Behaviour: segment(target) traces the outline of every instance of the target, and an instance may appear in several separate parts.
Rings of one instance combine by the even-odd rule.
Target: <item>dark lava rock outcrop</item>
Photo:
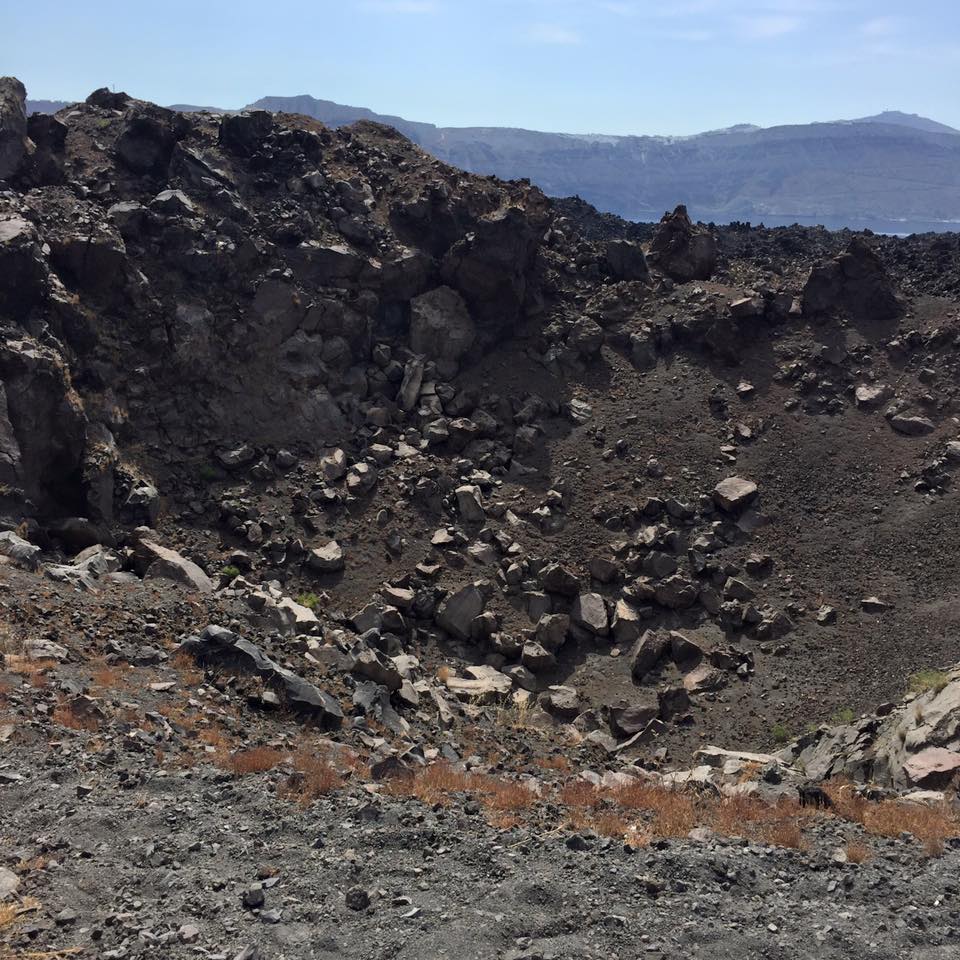
[[[650,246],[651,258],[661,270],[673,279],[681,283],[693,280],[707,280],[713,274],[717,259],[717,246],[715,238],[706,228],[692,223],[684,205],[678,205],[674,211],[665,215],[655,229]]]
[[[889,321],[898,317],[904,312],[904,302],[898,295],[880,258],[864,239],[854,237],[844,252],[812,270],[803,291],[803,312],[814,315],[840,311],[857,320]]]

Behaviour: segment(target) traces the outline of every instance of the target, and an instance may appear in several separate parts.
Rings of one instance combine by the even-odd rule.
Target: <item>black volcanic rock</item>
[[[19,173],[31,146],[27,136],[27,119],[25,105],[26,92],[22,83],[14,77],[0,77],[0,181],[11,179]]]
[[[705,229],[692,223],[684,205],[680,205],[671,213],[665,214],[655,230],[651,246],[651,258],[662,271],[678,282],[709,279],[715,268],[717,259],[717,246],[715,238]]]
[[[904,307],[879,257],[864,239],[855,237],[844,252],[833,259],[817,266],[812,270],[803,290],[803,311],[814,315],[842,311],[857,319],[874,319],[880,321],[894,319],[902,314]]]

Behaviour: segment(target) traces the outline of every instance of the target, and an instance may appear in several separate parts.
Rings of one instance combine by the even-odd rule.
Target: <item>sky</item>
[[[960,0],[612,0],[190,0],[35,0],[4,3],[0,72],[20,77],[32,98],[78,100],[102,85],[162,104],[187,103],[236,109],[263,96],[304,94],[445,126],[510,126],[577,133],[685,135],[740,123],[771,125],[859,117],[890,109],[921,114],[960,128]]]

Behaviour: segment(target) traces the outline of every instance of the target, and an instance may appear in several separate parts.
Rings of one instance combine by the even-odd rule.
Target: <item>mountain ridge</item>
[[[292,97],[266,96],[242,108],[302,114],[336,128],[364,120],[390,125],[439,159],[470,172],[512,179],[530,179],[551,196],[579,196],[603,211],[638,221],[652,221],[683,199],[695,218],[715,222],[760,221],[770,224],[821,223],[829,227],[871,228],[883,232],[921,232],[954,228],[960,221],[960,131],[920,115],[890,110],[857,119],[760,127],[747,123],[687,136],[576,134],[530,130],[518,127],[444,127],[300,94]],[[178,104],[178,111],[232,112],[215,108]],[[57,107],[59,101],[28,101],[28,110]]]

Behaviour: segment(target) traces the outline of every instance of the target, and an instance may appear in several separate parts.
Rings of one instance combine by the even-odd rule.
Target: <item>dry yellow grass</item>
[[[862,843],[855,841],[848,841],[844,849],[845,855],[848,862],[855,864],[861,864],[870,859],[871,853],[869,847]]]
[[[499,812],[516,812],[531,808],[537,801],[537,795],[520,781],[506,780],[488,776],[472,778],[471,787],[477,793],[480,804],[486,809]]]
[[[298,802],[301,807],[307,807],[318,797],[342,788],[345,782],[341,774],[326,756],[302,750],[292,758],[293,771],[278,791],[279,796]]]
[[[556,793],[558,801],[563,805],[568,807],[593,808],[600,804],[604,798],[603,793],[593,784],[580,778],[578,778],[559,787]]]
[[[628,837],[630,828],[621,814],[611,811],[606,811],[596,815],[592,820],[592,829],[600,836],[623,839]]]
[[[569,772],[571,769],[571,764],[568,758],[562,755],[551,756],[539,758],[534,761],[535,765],[546,770],[554,770],[560,772]]]
[[[79,731],[94,732],[99,729],[100,722],[96,715],[78,708],[73,702],[63,701],[54,708],[52,715],[53,722],[63,727]]]
[[[90,668],[91,681],[94,687],[100,690],[109,690],[124,686],[126,672],[122,666],[108,664],[105,660],[91,661]]]
[[[264,746],[233,752],[220,758],[218,765],[238,776],[266,772],[278,766],[285,758],[285,754],[275,748]]]

